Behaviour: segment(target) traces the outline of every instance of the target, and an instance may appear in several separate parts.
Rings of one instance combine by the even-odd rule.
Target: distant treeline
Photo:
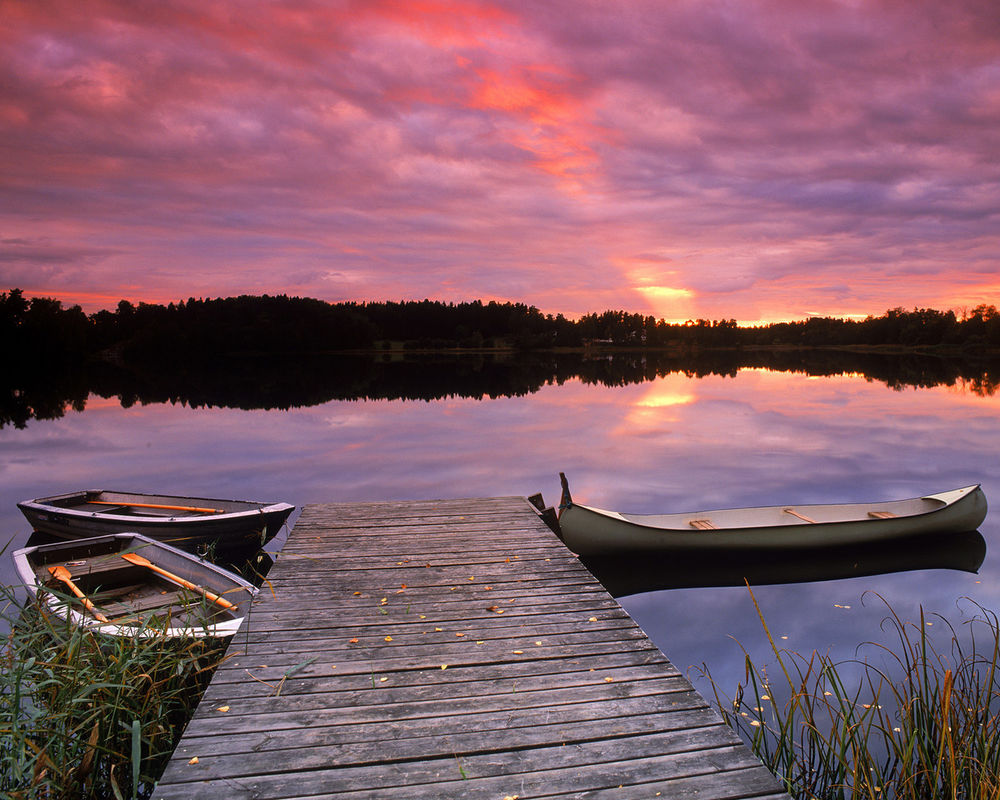
[[[428,300],[408,302],[336,303],[286,296],[244,296],[215,299],[193,299],[164,305],[120,301],[116,309],[87,314],[78,306],[64,307],[60,301],[42,297],[26,298],[20,289],[0,292],[0,349],[8,366],[61,362],[97,357],[117,363],[153,362],[166,366],[230,355],[300,355],[399,348],[418,350],[505,348],[528,350],[587,347],[674,348],[686,351],[714,348],[856,346],[945,347],[970,351],[1000,348],[1000,313],[993,305],[981,305],[959,316],[952,311],[891,309],[881,316],[858,320],[819,318],[744,328],[732,320],[698,320],[676,325],[650,316],[619,311],[588,314],[575,321],[520,303],[446,303]]]

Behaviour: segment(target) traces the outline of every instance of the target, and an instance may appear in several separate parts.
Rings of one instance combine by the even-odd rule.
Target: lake
[[[588,359],[586,369],[553,370],[521,364],[431,362],[399,367],[423,388],[418,392],[399,389],[386,365],[378,366],[379,391],[373,391],[369,363],[361,391],[346,385],[360,381],[353,366],[315,364],[283,382],[280,369],[257,382],[244,374],[242,392],[281,396],[276,410],[214,394],[194,401],[153,391],[81,390],[63,414],[49,413],[0,428],[0,522],[15,547],[29,534],[16,501],[86,487],[308,503],[543,494],[550,505],[558,502],[560,470],[568,474],[575,499],[586,504],[640,513],[761,505],[849,502],[906,498],[981,482],[988,498],[1000,504],[1000,398],[991,394],[992,382],[958,376],[937,363],[944,380],[875,378],[845,368],[791,371],[764,366],[678,371],[634,358],[621,378],[609,358]],[[960,624],[973,609],[963,598],[1000,610],[996,514],[991,512],[981,530],[988,549],[978,574],[952,569],[924,568],[888,574],[759,586],[753,591],[779,644],[804,653],[816,649],[849,659],[863,640],[886,640],[879,628],[887,609],[869,593],[878,592],[904,619],[917,620],[920,606]],[[679,669],[707,663],[724,688],[733,688],[744,672],[741,644],[765,661],[766,646],[748,590],[740,586],[659,590],[622,598],[624,606]],[[14,581],[9,557],[0,558],[0,580]],[[301,384],[331,375],[323,391]],[[707,695],[707,682],[693,673],[697,686]],[[476,373],[486,382],[474,389]]]

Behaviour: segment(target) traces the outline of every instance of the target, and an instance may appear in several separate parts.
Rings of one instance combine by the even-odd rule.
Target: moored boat
[[[868,503],[760,507],[663,514],[628,514],[581,505],[573,501],[565,475],[560,473],[563,489],[559,515],[560,535],[566,545],[580,556],[593,554],[727,548],[760,549],[819,548],[880,541],[885,542],[914,534],[976,531],[988,512],[985,495],[979,485],[903,500]]]
[[[13,558],[19,578],[31,593],[42,597],[47,607],[57,616],[100,633],[131,636],[137,633],[173,637],[227,637],[236,633],[258,589],[243,578],[184,551],[132,532],[31,546],[14,551]]]
[[[190,550],[212,544],[221,549],[259,547],[275,536],[294,509],[290,504],[146,494],[99,490],[85,490],[20,502],[18,507],[35,530],[63,539],[78,539],[113,533],[134,532]]]

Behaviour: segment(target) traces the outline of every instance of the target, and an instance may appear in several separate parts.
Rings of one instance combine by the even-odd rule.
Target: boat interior
[[[62,547],[57,550],[37,550],[28,557],[39,584],[69,603],[72,608],[85,617],[95,616],[80,598],[73,594],[65,581],[56,577],[52,571],[62,567],[74,585],[99,612],[116,624],[155,620],[167,627],[204,627],[230,621],[243,615],[241,607],[252,595],[241,587],[223,586],[199,576],[198,586],[218,594],[234,605],[231,609],[212,601],[199,591],[186,588],[146,567],[127,562],[122,556],[122,552],[140,552],[153,563],[159,562],[155,548],[123,548],[115,540],[101,543],[85,543],[75,547]]]

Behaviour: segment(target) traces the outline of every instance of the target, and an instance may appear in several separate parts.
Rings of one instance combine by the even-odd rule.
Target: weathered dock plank
[[[152,797],[162,800],[201,797],[265,800],[487,798],[577,798],[591,800],[667,797],[730,800],[785,797],[774,779],[609,595],[549,531],[523,497],[476,500],[307,505],[226,659],[215,675]]]

